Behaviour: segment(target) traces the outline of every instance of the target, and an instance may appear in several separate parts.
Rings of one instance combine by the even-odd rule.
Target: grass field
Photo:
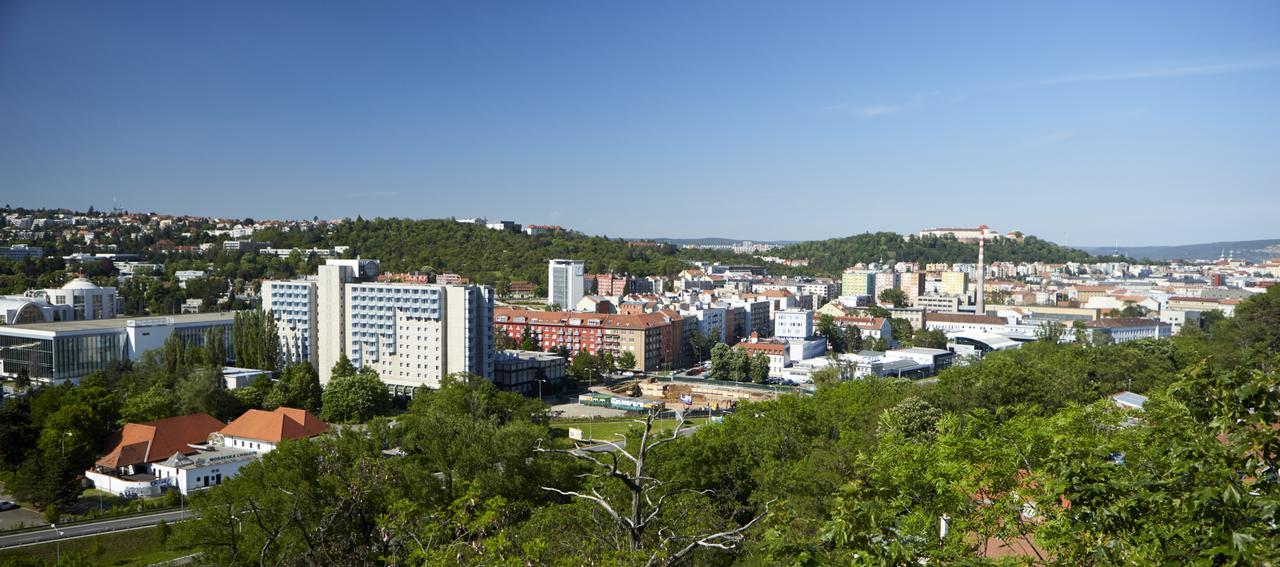
[[[155,526],[141,529],[67,540],[60,543],[63,560],[74,554],[94,564],[114,566],[141,566],[189,555],[194,551],[187,549],[168,549],[157,540]],[[58,547],[54,542],[20,548],[0,550],[0,564],[6,564],[17,558],[38,558],[52,563],[57,559]]]

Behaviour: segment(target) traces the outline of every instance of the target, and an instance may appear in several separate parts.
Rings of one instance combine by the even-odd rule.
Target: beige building
[[[943,295],[963,297],[968,295],[968,274],[964,272],[952,271],[942,272],[940,291]]]

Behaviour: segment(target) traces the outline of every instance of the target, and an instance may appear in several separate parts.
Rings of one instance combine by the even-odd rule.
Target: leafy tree
[[[531,327],[526,325],[523,330],[521,339],[518,347],[522,350],[531,351],[539,350],[536,339],[534,338]]]
[[[722,343],[718,343],[711,349],[710,358],[711,365],[709,371],[711,376],[716,379],[729,380],[732,373],[731,366],[731,362],[732,348],[727,345]]]
[[[205,363],[211,366],[220,367],[226,363],[228,357],[224,340],[223,333],[214,328],[210,327],[206,331],[203,338],[204,346],[203,359]]]
[[[385,415],[391,410],[391,400],[386,388],[375,371],[365,368],[353,375],[335,376],[324,389],[322,397],[323,420],[340,423],[363,423],[377,416]]]
[[[906,307],[908,304],[908,298],[903,290],[896,288],[888,288],[881,291],[877,297],[881,304],[887,304],[897,308]]]
[[[207,368],[195,369],[178,380],[176,388],[176,400],[181,412],[185,414],[194,413],[206,413],[225,421],[233,418],[241,413],[238,400],[229,391],[225,389],[219,371]]]
[[[238,367],[276,371],[279,358],[279,337],[274,317],[270,311],[247,310],[237,312],[232,326],[232,344]]]
[[[26,458],[29,452],[36,448],[36,444],[39,434],[39,429],[32,421],[30,402],[24,397],[6,399],[4,404],[0,406],[0,470],[15,470]]]
[[[357,372],[355,367],[344,353],[340,357],[332,369],[331,373],[333,377],[344,376],[354,376]]]
[[[904,399],[894,406],[885,410],[880,417],[877,431],[880,436],[899,435],[904,439],[910,440],[921,439],[932,439],[936,431],[937,424],[942,416],[942,412],[924,400],[916,396],[911,396]]]
[[[693,329],[689,335],[689,343],[694,362],[700,362],[707,359],[706,357],[711,354],[707,344],[717,344],[715,343],[709,343],[706,336],[698,329]]]
[[[894,341],[906,345],[914,344],[913,341],[914,330],[910,322],[905,319],[897,318],[890,318],[889,321],[892,334]]]
[[[864,346],[864,340],[860,328],[854,325],[849,325],[844,330],[844,342],[845,352],[849,352],[854,353],[863,350]]]
[[[750,360],[750,369],[749,374],[751,381],[762,384],[766,382],[769,376],[770,366],[770,360],[767,354],[761,352],[755,354]]]
[[[939,349],[946,350],[948,340],[945,333],[940,330],[922,330],[912,332],[912,344],[917,347]]]
[[[121,423],[140,423],[162,419],[176,415],[179,408],[173,390],[157,385],[144,391],[127,397],[121,409]]]
[[[826,338],[829,346],[831,350],[837,353],[841,353],[850,352],[845,331],[836,325],[834,317],[825,313],[819,315],[815,327],[816,334]]]
[[[637,359],[633,352],[623,352],[617,359],[617,367],[623,370],[632,370],[636,368]]]
[[[568,373],[581,382],[585,382],[589,384],[600,381],[600,362],[599,358],[587,351],[581,351],[573,356],[568,368]]]
[[[312,412],[319,412],[322,402],[323,392],[317,371],[307,361],[287,366],[266,400],[266,404],[275,407],[287,407],[305,409]]]
[[[634,455],[624,451],[613,452],[614,458],[602,459],[580,450],[538,448],[539,452],[572,457],[594,466],[596,472],[588,474],[597,485],[609,484],[618,489],[618,497],[610,498],[595,488],[590,491],[565,490],[554,486],[542,486],[546,490],[566,497],[580,499],[594,505],[607,516],[610,528],[624,535],[628,551],[638,554],[648,546],[655,547],[649,562],[660,559],[663,565],[677,564],[692,556],[699,548],[734,549],[744,538],[743,534],[769,513],[770,502],[765,503],[763,511],[742,525],[722,525],[704,534],[677,536],[673,530],[689,529],[686,523],[663,524],[672,520],[669,515],[664,515],[669,498],[681,494],[673,490],[671,481],[654,476],[646,467],[653,465],[658,448],[679,439],[684,422],[682,417],[669,435],[659,436],[653,432],[654,412],[649,412],[635,441]]]

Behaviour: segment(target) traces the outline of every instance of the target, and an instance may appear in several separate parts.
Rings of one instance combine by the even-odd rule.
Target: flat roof
[[[108,319],[73,321],[66,321],[12,325],[0,325],[0,334],[6,329],[29,331],[69,332],[114,329],[124,329],[130,321],[144,322],[149,320],[164,319],[172,319],[175,325],[202,323],[231,322],[234,318],[236,312],[214,312],[216,313],[182,314],[148,317],[120,317]]]

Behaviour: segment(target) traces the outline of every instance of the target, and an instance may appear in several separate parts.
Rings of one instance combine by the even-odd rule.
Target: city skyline
[[[1161,245],[1276,238],[1271,217],[1280,209],[1279,122],[1270,95],[1280,84],[1280,39],[1273,31],[1280,7],[1270,3],[1081,5],[1050,10],[1007,4],[935,6],[928,10],[824,4],[786,12],[768,4],[492,6],[456,3],[387,6],[355,13],[332,4],[180,6],[158,2],[112,6],[73,3],[6,3],[0,15],[0,139],[0,182],[11,205],[105,209],[114,198],[131,210],[253,218],[484,216],[571,227],[593,235],[640,237],[812,240],[883,230],[908,233],[931,226],[991,225],[1072,246]]]

